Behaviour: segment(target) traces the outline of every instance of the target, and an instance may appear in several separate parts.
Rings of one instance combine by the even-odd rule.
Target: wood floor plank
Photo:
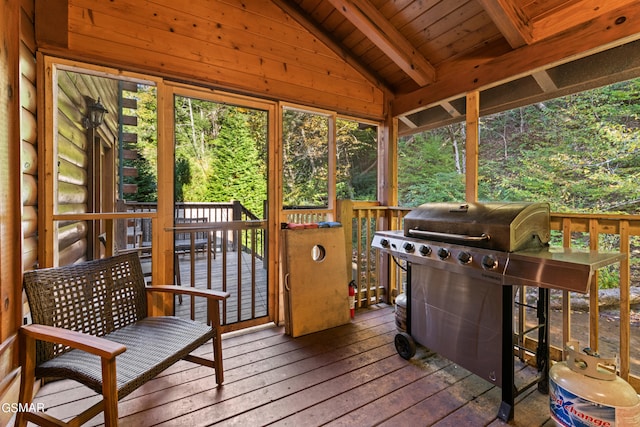
[[[501,390],[444,358],[419,346],[416,355],[409,361],[402,359],[394,349],[395,319],[392,307],[382,305],[358,311],[355,319],[347,325],[296,338],[285,335],[283,327],[263,326],[250,331],[225,334],[222,341],[225,369],[225,383],[221,388],[216,386],[211,369],[184,361],[180,361],[119,402],[120,425],[141,427],[154,426],[191,426],[222,425],[261,426],[265,425],[306,427],[323,425],[333,426],[485,426],[550,427],[547,396],[540,394],[534,386],[516,399],[515,420],[507,424],[495,418],[501,397]],[[50,414],[67,419],[99,399],[94,393],[72,381],[62,381],[45,385],[38,394],[37,401],[44,403]],[[199,348],[195,353],[207,357],[212,354],[211,344]],[[103,416],[99,415],[89,422],[88,426],[103,426]]]
[[[434,427],[448,427],[471,426],[475,425],[482,426],[486,425],[495,419],[501,402],[501,389],[497,387],[490,387],[487,391],[468,401],[458,409],[445,417],[441,420],[433,424]]]
[[[457,368],[461,371],[458,375],[465,376],[450,386],[424,399],[417,404],[395,415],[379,425],[390,427],[402,425],[421,425],[430,426],[434,424],[461,407],[470,399],[474,398],[490,389],[492,386],[482,379],[476,376],[470,374],[462,368]]]
[[[352,352],[350,348],[344,349],[339,349],[335,352],[323,353],[305,360],[295,369],[291,370],[291,367],[286,367],[286,375],[279,375],[271,376],[263,386],[218,404],[213,409],[204,402],[197,413],[189,414],[179,419],[182,424],[191,426],[200,425],[201,419],[206,419],[213,423],[237,416],[256,407],[265,405],[275,400],[280,399],[326,381],[348,373],[365,365],[372,364],[381,357],[388,356],[394,353],[395,349],[389,342],[390,334],[371,338],[361,343],[357,351]]]
[[[309,371],[321,372],[330,369],[326,367],[348,358],[355,357],[389,343],[392,336],[388,331],[393,327],[393,323],[385,323],[379,326],[362,330],[351,328],[352,334],[337,337],[329,331],[319,333],[326,336],[324,340],[306,336],[291,341],[301,345],[300,349],[252,363],[239,369],[225,370],[225,385],[220,388],[212,388],[211,384],[205,383],[199,380],[186,384],[178,391],[170,393],[164,392],[157,395],[142,397],[135,408],[126,406],[127,401],[121,404],[121,413],[127,422],[137,425],[144,422],[157,423],[167,421],[177,414],[186,413],[183,406],[185,399],[189,400],[191,411],[207,408],[216,402],[216,412],[225,414],[226,401],[242,396],[241,403],[245,404],[247,394],[265,394],[264,388],[285,381],[291,381]],[[232,409],[226,417],[238,414],[237,409]],[[163,404],[161,408],[152,411],[153,405]],[[334,339],[332,343],[325,342],[330,338]]]
[[[425,367],[407,363],[397,355],[392,356],[401,368],[388,372],[382,376],[357,383],[347,391],[335,394],[331,397],[305,409],[297,412],[275,423],[274,426],[313,426],[324,425],[335,421],[337,414],[353,414],[361,408],[371,404],[373,412],[381,409],[373,409],[380,404],[379,400],[392,393],[410,384],[429,376],[436,370],[451,363],[433,354],[438,362]],[[353,419],[349,421],[349,425],[360,425]],[[373,420],[367,415],[368,422]]]
[[[357,369],[345,373],[302,390],[294,394],[289,394],[282,398],[275,400],[217,424],[221,426],[230,425],[260,425],[261,423],[270,424],[278,422],[283,418],[328,400],[338,395],[343,395],[349,393],[355,388],[370,381],[384,377],[406,366],[396,353],[394,348],[389,344],[385,352],[381,349],[376,349],[376,358],[382,355],[383,359],[372,361],[364,361],[365,365]],[[296,423],[288,425],[301,425]]]
[[[436,370],[431,374],[416,381],[407,383],[402,387],[353,411],[341,414],[335,414],[336,418],[326,425],[332,427],[366,425],[378,425],[411,409],[425,399],[438,393],[465,377],[471,375],[468,371],[461,369],[447,360],[435,354],[431,362]],[[404,420],[408,422],[412,419],[408,417]],[[418,416],[414,421],[420,420]]]

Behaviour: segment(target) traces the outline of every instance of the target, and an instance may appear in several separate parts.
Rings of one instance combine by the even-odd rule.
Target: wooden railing
[[[174,216],[176,223],[182,223],[223,222],[249,220],[254,220],[258,219],[252,214],[238,201],[221,203],[203,202],[175,203]],[[133,221],[128,221],[127,228],[121,231],[119,238],[118,247],[125,247],[129,248],[149,246],[151,241],[151,222],[144,219],[140,219]],[[126,202],[118,206],[119,211],[134,212],[155,212],[158,205],[154,202]]]
[[[555,358],[560,360],[562,346],[570,339],[578,338],[582,345],[609,357],[612,350],[619,358],[619,370],[621,377],[630,382],[636,389],[640,391],[640,347],[631,345],[632,342],[640,342],[640,331],[637,326],[631,327],[631,289],[640,286],[639,272],[633,279],[630,271],[640,271],[640,215],[610,215],[552,213],[551,218],[552,246],[589,250],[616,251],[629,254],[624,261],[610,269],[594,273],[588,297],[588,336],[581,336],[576,327],[572,328],[572,298],[577,300],[585,297],[564,291],[551,291],[553,301],[557,301],[558,310],[561,314],[558,321],[551,317],[550,329],[556,340],[551,342],[555,349]],[[357,284],[357,307],[363,307],[380,302],[393,303],[396,295],[403,291],[406,277],[400,266],[371,248],[373,233],[377,230],[401,230],[403,218],[411,209],[381,206],[375,202],[340,201],[338,207],[339,219],[343,224],[347,238],[347,255],[352,264],[354,280]],[[601,306],[600,288],[604,279],[611,280],[614,275],[619,281],[619,292],[614,292],[620,320],[619,337],[600,334]]]
[[[175,281],[184,286],[222,290],[230,293],[231,297],[223,303],[221,321],[225,332],[262,323],[269,313],[266,249],[266,220],[260,220],[239,202],[225,203],[176,203],[174,213],[174,226],[160,231],[173,234],[175,255],[174,260]],[[129,202],[121,205],[120,209],[127,212],[122,214],[130,216],[129,221],[121,221],[116,247],[120,251],[137,251],[146,263],[142,267],[150,274],[152,225],[151,216],[155,216],[156,203],[145,203]],[[175,305],[176,315],[192,318],[198,318],[206,313],[203,300],[177,300]]]
[[[232,296],[223,303],[221,324],[226,331],[259,324],[269,313],[267,272],[262,248],[257,246],[264,244],[267,222],[262,220],[180,224],[164,231],[183,234],[187,237],[186,249],[175,258],[175,267],[180,277],[182,286],[212,289],[229,292]],[[190,301],[177,301],[175,314],[195,319],[207,312],[204,307],[205,301],[195,301],[192,297]],[[196,244],[202,235],[206,236],[202,248]],[[248,247],[237,242],[250,242]]]

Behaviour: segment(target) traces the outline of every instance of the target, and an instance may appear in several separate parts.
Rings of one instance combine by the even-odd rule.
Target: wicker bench
[[[21,327],[19,336],[21,365],[23,369],[20,396],[20,403],[31,403],[35,378],[57,379],[68,378],[79,382],[103,395],[102,400],[72,420],[79,426],[104,410],[105,425],[112,426],[118,423],[118,401],[180,359],[184,359],[214,368],[217,385],[222,385],[223,377],[219,302],[229,297],[227,293],[174,286],[145,286],[139,258],[135,252],[72,265],[25,272],[24,284],[34,323]],[[212,326],[171,316],[149,317],[147,302],[149,292],[168,292],[206,297]],[[24,426],[28,420],[40,424],[51,425],[50,416],[45,413],[21,412],[16,421],[16,426]],[[189,354],[210,339],[213,343],[213,360]]]

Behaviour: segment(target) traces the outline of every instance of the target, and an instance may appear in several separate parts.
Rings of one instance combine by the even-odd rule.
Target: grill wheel
[[[402,332],[395,335],[394,341],[395,347],[399,355],[403,358],[407,360],[411,359],[416,353],[416,346],[415,342],[411,336],[404,332]]]

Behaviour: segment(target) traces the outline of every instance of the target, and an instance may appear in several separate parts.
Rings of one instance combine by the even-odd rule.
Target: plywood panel
[[[345,279],[348,275],[344,251],[344,233],[342,228],[319,228],[313,229],[283,230],[286,263],[285,274],[285,308],[287,332],[294,337],[346,324],[350,319],[348,300],[348,284]]]

